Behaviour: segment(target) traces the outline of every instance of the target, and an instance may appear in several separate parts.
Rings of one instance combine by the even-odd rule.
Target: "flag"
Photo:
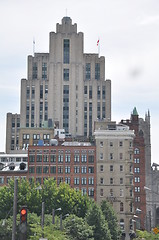
[[[98,38],[97,45],[98,47],[99,44],[99,40]]]

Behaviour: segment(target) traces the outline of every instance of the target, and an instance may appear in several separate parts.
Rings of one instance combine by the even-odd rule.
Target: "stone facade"
[[[6,153],[12,152],[13,151],[17,151],[19,148],[19,139],[20,123],[20,114],[17,114],[7,113],[7,119],[6,123],[7,121],[6,128]]]
[[[105,57],[99,57],[98,54],[85,54],[83,49],[84,41],[82,32],[77,32],[77,24],[72,24],[72,20],[68,17],[64,17],[61,24],[56,24],[56,32],[50,32],[49,53],[35,53],[34,56],[28,56],[28,79],[21,79],[21,127],[41,127],[44,121],[50,120],[55,127],[64,128],[67,133],[71,133],[74,136],[87,136],[92,135],[94,122],[97,118],[101,118],[111,119],[111,80],[105,80]]]
[[[68,17],[64,17],[61,24],[57,23],[56,28],[56,32],[50,32],[49,45],[49,53],[34,53],[34,56],[28,56],[28,69],[27,79],[21,79],[20,119],[20,128],[36,128],[49,127],[65,129],[65,132],[70,134],[74,137],[81,136],[89,137],[93,134],[94,121],[97,119],[104,119],[111,120],[111,80],[105,80],[105,58],[96,54],[88,54],[84,53],[83,44],[84,46],[83,33],[81,32],[77,32],[77,24],[72,24],[72,20]],[[11,138],[17,135],[16,128],[14,135],[10,120],[8,115],[7,120],[6,147],[6,151],[15,150],[19,148],[19,144],[10,144]]]
[[[98,121],[100,122],[95,123],[95,132],[94,132],[96,144],[97,158],[97,202],[101,202],[103,200],[107,200],[111,202],[116,213],[122,230],[126,235],[126,239],[128,239],[130,234],[134,229],[134,225],[132,220],[134,215],[134,208],[133,201],[134,197],[133,190],[133,146],[134,130],[129,130],[129,126],[118,125],[114,122],[102,122]]]
[[[159,164],[153,163],[151,168],[151,172],[149,176],[150,176],[149,181],[149,185],[145,187],[145,190],[147,198],[146,221],[147,219],[148,230],[149,230],[156,227],[157,226],[159,226],[159,203],[158,199],[159,197]]]

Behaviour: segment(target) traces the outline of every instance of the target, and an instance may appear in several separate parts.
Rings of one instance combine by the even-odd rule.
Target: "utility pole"
[[[44,214],[45,208],[45,204],[46,203],[42,202],[42,217],[41,221],[42,231],[43,236],[44,234]]]
[[[14,194],[13,209],[13,218],[12,233],[12,240],[15,240],[16,228],[16,223],[17,209],[17,193],[18,183],[18,179],[14,179]]]
[[[60,228],[61,232],[63,228],[62,225],[62,214],[60,214]]]
[[[55,210],[53,208],[52,213],[52,224],[55,224]]]

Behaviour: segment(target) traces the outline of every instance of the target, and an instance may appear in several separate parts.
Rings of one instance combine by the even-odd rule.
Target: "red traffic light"
[[[20,223],[22,224],[23,223],[27,223],[27,206],[26,208],[25,206],[21,208],[20,213]]]
[[[27,213],[26,209],[21,209],[21,215],[25,215]]]

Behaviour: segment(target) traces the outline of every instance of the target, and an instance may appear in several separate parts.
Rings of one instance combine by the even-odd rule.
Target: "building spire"
[[[134,107],[133,111],[133,115],[138,115],[138,113],[136,107]]]

